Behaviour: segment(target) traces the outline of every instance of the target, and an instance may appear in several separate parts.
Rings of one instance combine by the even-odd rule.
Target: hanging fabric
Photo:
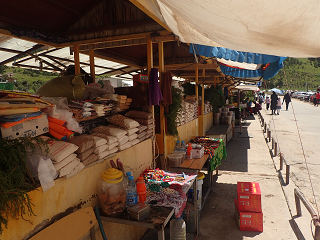
[[[159,102],[164,99],[163,98],[162,95],[158,81],[158,69],[156,68],[151,68],[149,79],[149,105],[159,105]]]

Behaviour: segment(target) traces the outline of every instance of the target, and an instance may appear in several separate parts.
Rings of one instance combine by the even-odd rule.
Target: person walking
[[[280,113],[281,107],[282,105],[280,97],[278,97],[277,102],[277,115],[281,114]]]
[[[291,98],[288,91],[287,91],[283,99],[282,105],[284,101],[285,103],[286,101],[286,111],[288,111],[288,107],[290,102],[291,102]]]
[[[318,91],[316,95],[317,103],[317,107],[318,107],[320,100],[320,92]]]
[[[311,97],[313,97],[313,102],[314,106],[317,106],[317,98],[316,97],[317,93],[313,93],[315,94]]]
[[[275,114],[276,114],[277,104],[278,97],[274,91],[273,92],[271,96],[271,107],[272,115]]]
[[[271,99],[267,96],[265,101],[266,105],[266,110],[269,110],[270,105],[271,101]]]

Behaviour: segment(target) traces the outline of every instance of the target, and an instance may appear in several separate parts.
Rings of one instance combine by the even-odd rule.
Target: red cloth
[[[316,95],[316,99],[320,99],[320,94],[319,91]]]

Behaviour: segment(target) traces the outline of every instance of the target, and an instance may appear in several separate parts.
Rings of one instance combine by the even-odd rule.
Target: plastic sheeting
[[[267,1],[257,0],[233,0],[229,1],[221,0],[149,0],[130,0],[139,7],[143,6],[148,14],[159,22],[163,22],[162,25],[166,25],[179,37],[182,42],[199,44],[218,47],[223,47],[240,51],[266,54],[280,56],[284,56],[304,58],[309,57],[320,57],[320,20],[319,16],[320,8],[320,1],[316,0],[307,0],[303,1],[297,0],[271,0]]]

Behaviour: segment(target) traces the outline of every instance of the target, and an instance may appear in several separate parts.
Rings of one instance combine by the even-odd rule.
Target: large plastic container
[[[171,219],[170,224],[170,240],[186,240],[186,224],[184,220],[183,221],[183,216],[179,217],[181,218],[175,218]]]
[[[182,159],[181,155],[179,154],[170,154],[166,157],[168,158],[168,162],[170,167],[180,167]]]
[[[184,151],[173,151],[172,154],[177,155],[179,155],[181,158],[181,163],[183,163],[186,157],[186,152]]]
[[[126,195],[123,174],[120,170],[113,168],[109,168],[102,174],[102,178],[99,185],[98,192],[99,199],[100,205],[104,213],[108,215],[113,216],[120,215],[126,208]]]

